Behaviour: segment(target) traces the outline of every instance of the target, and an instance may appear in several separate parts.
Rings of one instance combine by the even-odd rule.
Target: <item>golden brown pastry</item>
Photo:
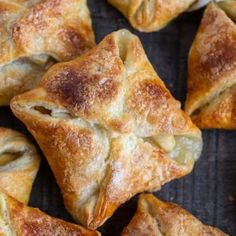
[[[123,231],[122,236],[182,236],[224,236],[228,235],[218,229],[210,226],[205,225],[192,215],[188,212],[176,204],[164,202],[161,201],[150,194],[142,194],[139,199],[138,204],[137,210],[133,218],[127,227]]]
[[[91,26],[91,21],[88,9],[85,0],[0,0],[0,105],[8,105],[12,97],[17,94],[21,93],[34,87],[38,82],[49,67],[56,61],[65,61],[70,60],[83,53],[94,46],[94,35]]]
[[[217,4],[211,3],[207,8],[205,12],[199,29],[190,51],[188,66],[189,64],[188,94],[185,108],[187,113],[191,116],[195,124],[196,124],[201,128],[213,128],[236,129],[236,25]]]
[[[121,30],[108,35],[99,45],[82,56],[72,61],[55,65],[47,73],[38,88],[14,98],[11,107],[15,115],[24,122],[37,141],[47,158],[62,191],[66,207],[75,219],[90,228],[94,229],[100,226],[123,203],[139,192],[157,190],[165,183],[188,174],[192,169],[195,161],[200,156],[202,145],[201,134],[198,128],[194,126],[190,119],[180,108],[180,103],[174,99],[154,70],[147,58],[138,38],[126,30]]]
[[[32,185],[38,171],[40,163],[40,159],[34,146],[21,134],[13,130],[4,128],[0,128],[0,189],[6,193],[17,199],[19,201],[24,203],[28,203],[31,191]]]
[[[118,9],[129,21],[132,26],[136,29],[143,32],[150,32],[157,31],[166,26],[168,23],[190,7],[196,0],[137,0],[108,0],[108,2]]]
[[[56,218],[49,216],[38,209],[29,207],[19,202],[6,194],[0,193],[0,235],[3,236],[99,236],[100,233],[93,231],[88,230],[78,225],[72,224]]]
[[[228,16],[236,22],[236,1],[234,0],[223,0],[219,1],[218,5],[228,14]]]

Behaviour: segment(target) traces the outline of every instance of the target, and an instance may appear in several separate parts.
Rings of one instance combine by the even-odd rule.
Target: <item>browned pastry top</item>
[[[44,213],[38,209],[29,207],[4,194],[0,193],[1,218],[0,223],[0,235],[9,235],[32,236],[93,236],[99,236],[100,233],[93,231],[88,230],[78,225],[72,224],[56,218],[50,216]]]
[[[54,66],[44,78],[40,86],[45,89],[47,100],[64,107],[70,111],[71,115],[85,119],[92,122],[98,123],[107,129],[115,132],[124,133],[135,133],[139,136],[143,136],[147,137],[162,132],[183,134],[195,132],[196,128],[185,114],[180,108],[180,103],[173,98],[163,83],[156,74],[146,57],[141,44],[137,39],[122,31],[118,34],[109,36],[96,48],[85,55],[70,62]]]
[[[94,37],[91,28],[91,22],[85,0],[47,0],[15,1],[1,0],[0,3],[0,30],[1,34],[0,41],[0,65],[8,63],[21,57],[29,57],[35,55],[46,54],[51,56],[60,61],[63,61],[71,59],[76,56],[81,54],[91,48],[94,44]]]

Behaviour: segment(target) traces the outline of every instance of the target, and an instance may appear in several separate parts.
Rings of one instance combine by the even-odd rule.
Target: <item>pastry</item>
[[[99,236],[100,233],[93,231],[88,230],[78,225],[72,224],[56,218],[49,216],[38,209],[29,207],[19,202],[13,198],[5,194],[0,193],[0,209],[1,207],[0,216],[0,235],[5,236],[13,236],[17,235],[22,236]]]
[[[108,0],[108,2],[119,10],[129,21],[132,26],[136,29],[143,32],[150,32],[157,31],[161,29],[166,26],[169,22],[175,18],[180,14],[188,9],[196,0],[164,0],[166,1],[160,0]]]
[[[0,0],[0,105],[8,105],[11,98],[15,95],[23,92],[32,88],[38,83],[42,76],[51,65],[57,61],[67,61],[83,53],[94,46],[94,39],[89,12],[85,0]]]
[[[19,201],[24,203],[28,203],[31,191],[32,185],[38,171],[40,163],[40,159],[34,146],[21,134],[13,130],[4,128],[0,128],[0,187],[1,191],[5,192],[15,198]]]
[[[236,129],[236,25],[217,4],[211,3],[206,9],[198,31],[189,54],[188,69],[188,94],[185,107],[186,112],[190,115],[195,124],[201,128],[213,128]]]
[[[219,236],[224,236],[228,235],[218,229],[210,226],[205,225],[192,215],[188,212],[176,204],[164,202],[161,201],[150,194],[142,194],[139,199],[138,204],[137,210],[133,218],[127,227],[123,231],[122,236],[142,236],[146,235],[151,236],[160,236],[164,235],[169,236]]]
[[[67,63],[61,63],[54,66],[47,72],[39,86],[35,89],[14,98],[11,103],[11,107],[15,115],[24,123],[35,138],[46,156],[63,194],[65,205],[75,220],[92,229],[99,227],[123,203],[139,192],[157,190],[164,184],[173,179],[179,178],[191,172],[195,161],[200,156],[202,145],[201,133],[186,114],[180,109],[180,103],[174,99],[154,70],[147,58],[139,39],[128,31],[120,30],[109,35],[96,47],[80,57]]]
[[[230,18],[236,22],[236,1],[234,0],[223,0],[219,1],[218,5],[225,11]]]

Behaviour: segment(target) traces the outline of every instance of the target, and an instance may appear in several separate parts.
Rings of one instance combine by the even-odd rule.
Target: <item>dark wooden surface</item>
[[[193,172],[186,177],[165,185],[162,189],[154,194],[166,201],[172,201],[179,204],[192,213],[204,222],[218,227],[231,235],[236,235],[236,131],[211,130],[203,132],[204,144],[204,149],[201,158],[197,163]],[[182,102],[184,102],[186,94],[187,66],[187,55],[191,44],[202,16],[202,10],[192,13],[184,14],[174,21],[167,27],[159,32],[148,34],[138,32],[132,29],[122,15],[117,11],[107,4],[105,0],[88,0],[89,6],[91,11],[97,42],[99,42],[104,36],[113,31],[122,28],[127,28],[139,36],[151,62],[174,96]],[[40,170],[33,188],[30,205],[41,209],[51,215],[73,222],[64,208],[60,192],[51,172],[44,158]],[[135,197],[119,208],[113,216],[99,229],[104,235],[114,236],[118,235],[124,226],[128,224],[136,208],[136,197]],[[24,127],[12,114],[8,108],[0,108],[0,126],[9,127],[23,132],[31,137]]]

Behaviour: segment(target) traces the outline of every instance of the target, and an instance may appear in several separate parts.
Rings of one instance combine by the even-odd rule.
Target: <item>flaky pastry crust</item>
[[[86,4],[86,0],[21,0],[17,1],[7,0],[0,0],[0,105],[8,105],[11,98],[15,95],[23,92],[32,88],[38,83],[42,76],[51,65],[57,61],[65,61],[70,60],[83,53],[94,46],[94,37],[91,25],[91,21],[88,9]]]
[[[127,227],[122,231],[122,236],[187,236],[224,236],[228,235],[218,229],[210,226],[205,225],[192,215],[188,212],[176,204],[164,202],[161,201],[150,194],[141,194],[139,200],[137,209],[135,214],[133,218]]]
[[[15,198],[19,201],[24,203],[28,203],[33,183],[39,168],[40,163],[40,159],[34,146],[27,140],[25,136],[13,130],[4,128],[0,128],[0,189],[4,192]]]
[[[206,9],[199,29],[189,54],[189,61],[188,94],[185,107],[186,111],[192,118],[194,122],[201,128],[213,128],[236,129],[236,86],[235,88],[236,80],[236,25],[217,4],[211,3]]]
[[[37,89],[15,97],[11,103],[11,107],[15,115],[24,122],[39,144],[48,160],[63,194],[65,205],[74,218],[88,227],[94,229],[102,225],[105,220],[110,217],[117,208],[137,193],[144,191],[151,191],[160,189],[162,185],[173,179],[179,178],[191,172],[195,161],[200,155],[202,146],[201,133],[186,114],[180,108],[180,103],[174,99],[154,70],[147,58],[138,38],[126,30],[121,30],[108,35],[99,45],[82,56],[70,62],[55,65],[47,73]]]
[[[72,224],[56,218],[50,216],[44,213],[38,209],[29,207],[19,202],[13,198],[5,194],[1,193],[0,194],[0,235],[5,236],[100,236],[100,233],[93,231],[88,230],[78,225]]]
[[[190,7],[196,0],[164,0],[166,1],[160,0],[108,0],[108,2],[119,10],[129,21],[134,28],[140,31],[145,32],[150,32],[157,31],[165,27],[168,23]]]

